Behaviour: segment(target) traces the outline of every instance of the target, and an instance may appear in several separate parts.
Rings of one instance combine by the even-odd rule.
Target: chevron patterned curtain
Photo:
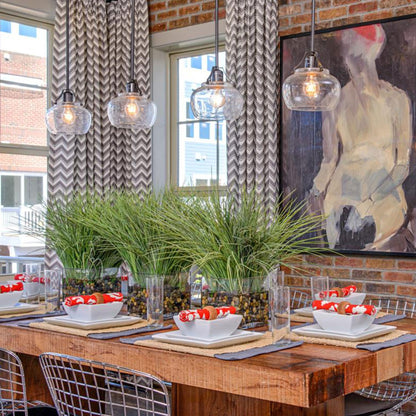
[[[228,159],[228,185],[230,190],[239,193],[243,188],[250,189],[256,188],[258,193],[264,197],[266,204],[273,204],[277,198],[278,188],[278,131],[279,63],[278,36],[278,2],[274,0],[226,0],[226,61],[227,77],[242,94],[246,104],[242,114],[236,121],[228,123],[227,135],[228,145],[227,153]]]
[[[81,136],[66,137],[62,135],[51,135],[49,144],[50,148],[48,172],[48,180],[49,194],[51,198],[61,198],[75,190],[95,189],[103,194],[107,188],[130,188],[140,190],[151,187],[151,140],[149,131],[134,131],[112,127],[107,116],[107,104],[112,98],[125,90],[125,85],[129,78],[130,60],[130,0],[119,0],[108,3],[104,0],[70,0],[70,87],[74,90],[76,98],[92,113],[92,124],[88,134]],[[136,21],[135,76],[144,95],[150,97],[150,69],[148,7],[146,0],[136,0]],[[65,85],[65,0],[57,0],[55,29],[53,50],[52,99],[56,99]]]

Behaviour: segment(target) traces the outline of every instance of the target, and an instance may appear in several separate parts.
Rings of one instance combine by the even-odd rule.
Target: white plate
[[[294,327],[291,331],[299,335],[312,337],[334,339],[338,340],[351,341],[360,341],[372,338],[386,334],[392,332],[397,328],[394,326],[373,324],[368,328],[362,332],[358,334],[345,334],[333,332],[326,331],[321,328],[318,324],[311,324],[313,325],[306,326],[299,328]]]
[[[119,315],[112,319],[96,321],[92,322],[78,321],[71,319],[69,316],[65,315],[63,316],[47,317],[43,320],[51,324],[55,325],[87,330],[100,329],[123,326],[130,325],[138,322],[142,320],[141,318],[129,316]]]
[[[264,336],[264,333],[240,330],[236,330],[234,333],[227,337],[211,340],[200,339],[182,335],[180,331],[172,331],[153,335],[153,339],[163,342],[182,345],[205,348],[216,348],[244,343],[256,340]]]
[[[30,312],[36,310],[41,305],[37,304],[33,304],[17,303],[16,305],[8,307],[1,307],[0,310],[0,315],[10,314],[17,313],[21,313]]]
[[[300,315],[306,316],[313,317],[313,311],[311,305],[310,307],[306,307],[302,308],[294,309],[294,312]]]

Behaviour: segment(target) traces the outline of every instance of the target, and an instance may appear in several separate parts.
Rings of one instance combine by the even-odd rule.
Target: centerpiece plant
[[[85,224],[94,229],[117,251],[130,270],[128,308],[131,313],[144,314],[146,309],[145,294],[145,277],[158,275],[165,277],[165,310],[172,313],[189,307],[189,291],[185,291],[186,280],[182,272],[190,267],[190,262],[186,257],[180,254],[180,249],[170,244],[165,244],[168,239],[164,238],[165,229],[156,219],[162,217],[166,206],[172,200],[176,198],[172,192],[156,194],[152,192],[137,193],[125,190],[126,191],[114,191],[103,199],[100,212],[95,212],[95,215],[85,218]]]
[[[261,197],[254,191],[242,191],[240,198],[229,192],[222,194],[215,192],[207,196],[195,195],[176,199],[175,203],[167,205],[159,222],[166,228],[165,235],[172,247],[186,254],[200,270],[211,292],[215,292],[214,298],[208,295],[202,298],[202,303],[218,302],[224,304],[233,303],[237,304],[247,323],[253,320],[267,320],[267,296],[264,286],[264,278],[277,266],[290,266],[290,260],[301,254],[320,254],[322,250],[320,239],[316,233],[323,220],[323,216],[311,215],[306,212],[304,204],[294,202],[288,198],[282,198],[272,207],[266,207]],[[242,296],[243,293],[257,293],[256,297]],[[254,310],[254,316],[250,316]]]
[[[84,223],[84,218],[95,216],[102,208],[102,199],[94,193],[81,193],[75,192],[63,200],[53,199],[44,205],[42,212],[43,217],[42,221],[47,226],[43,228],[28,224],[28,233],[44,238],[48,249],[55,251],[64,268],[63,296],[94,293],[95,291],[106,292],[120,290],[120,282],[116,275],[122,260],[117,251],[109,245],[103,236],[93,228]]]

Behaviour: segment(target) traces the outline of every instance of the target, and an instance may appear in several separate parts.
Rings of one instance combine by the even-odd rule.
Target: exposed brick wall
[[[354,283],[362,290],[379,296],[402,297],[416,299],[416,258],[379,257],[363,254],[358,256],[326,256],[321,258],[305,257],[297,265],[303,267],[304,273],[287,270],[290,284],[297,287],[309,287],[309,275],[327,275],[334,279],[338,285]],[[416,13],[416,0],[316,0],[316,16],[317,28],[327,28]],[[186,0],[149,0],[152,32],[158,32],[205,22],[213,20],[214,1]],[[304,32],[310,30],[310,22],[311,0],[280,0],[280,27],[279,32],[280,36]],[[224,4],[222,1],[220,15],[225,16]]]

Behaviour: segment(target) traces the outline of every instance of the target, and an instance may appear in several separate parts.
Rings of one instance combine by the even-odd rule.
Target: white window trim
[[[155,125],[152,130],[152,165],[153,187],[156,190],[164,189],[171,184],[171,163],[170,158],[171,150],[170,146],[171,134],[170,105],[170,93],[169,89],[170,81],[170,62],[169,57],[170,53],[213,46],[214,44],[214,22],[200,24],[153,34],[151,37],[151,72],[152,98],[158,109],[158,113]],[[224,39],[225,29],[225,21],[220,19],[219,26],[220,41]]]

